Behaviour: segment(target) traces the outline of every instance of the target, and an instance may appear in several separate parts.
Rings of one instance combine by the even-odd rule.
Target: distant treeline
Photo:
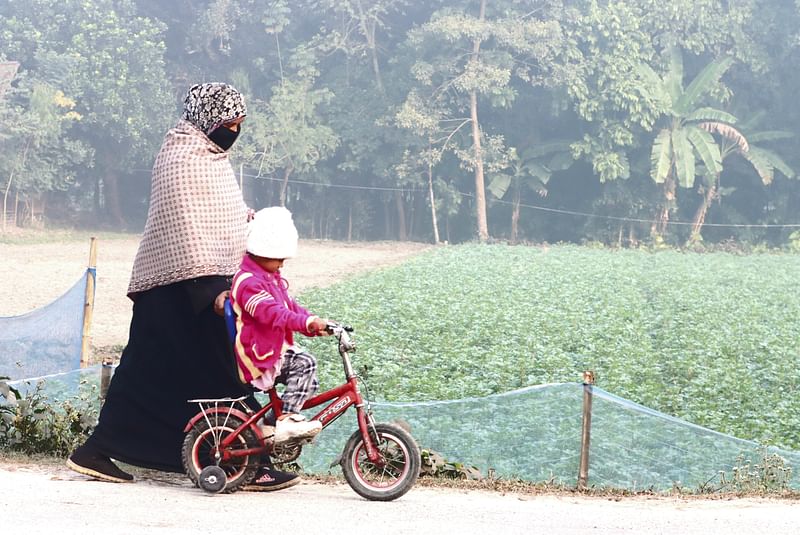
[[[177,120],[183,96],[193,83],[225,80],[245,93],[249,115],[230,157],[252,207],[285,203],[294,213],[304,236],[330,239],[450,241],[597,241],[609,244],[734,242],[780,246],[800,243],[800,185],[794,179],[799,169],[800,1],[768,0],[309,0],[6,0],[0,4],[0,188],[3,201],[3,226],[56,223],[140,230],[147,212],[150,166],[166,130]]]

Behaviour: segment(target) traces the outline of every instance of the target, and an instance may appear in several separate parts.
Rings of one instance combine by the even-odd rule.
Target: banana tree
[[[510,156],[510,162],[508,167],[502,171],[491,175],[488,190],[498,199],[503,198],[509,190],[513,191],[511,224],[510,229],[510,242],[515,244],[517,240],[521,201],[521,190],[523,185],[527,186],[543,198],[548,194],[547,186],[553,172],[564,170],[570,167],[574,161],[571,152],[569,142],[558,141],[540,145],[524,151],[520,157],[514,150]]]
[[[772,184],[776,170],[788,178],[795,178],[795,173],[778,154],[772,150],[754,145],[758,143],[767,142],[793,137],[793,133],[786,131],[761,131],[750,133],[748,126],[741,126],[747,134],[746,140],[737,129],[721,125],[703,124],[703,128],[721,137],[720,148],[720,155],[723,162],[731,155],[738,155],[748,162],[756,172],[764,185]],[[705,183],[701,191],[703,198],[693,218],[690,241],[701,241],[701,230],[711,203],[725,193],[725,189],[720,187],[720,173],[707,173],[702,177]],[[748,123],[754,124],[755,120]]]
[[[718,86],[721,78],[734,62],[731,58],[725,57],[712,61],[684,89],[683,82],[684,75],[681,52],[673,48],[670,52],[670,67],[662,78],[649,65],[641,65],[640,73],[649,82],[654,97],[665,103],[664,125],[656,135],[651,152],[651,178],[663,187],[663,200],[652,226],[654,235],[661,235],[665,233],[671,212],[676,208],[676,187],[693,188],[697,174],[697,159],[701,162],[709,174],[716,175],[722,172],[722,160],[720,148],[711,132],[723,133],[735,138],[743,150],[747,152],[747,141],[733,125],[738,121],[732,114],[710,107],[700,105]]]

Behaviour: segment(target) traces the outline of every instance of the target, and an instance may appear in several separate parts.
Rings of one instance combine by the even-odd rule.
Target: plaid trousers
[[[316,361],[314,356],[304,351],[296,352],[289,348],[282,357],[281,372],[274,382],[286,385],[281,397],[284,413],[299,413],[304,402],[317,392],[319,385],[316,374]]]

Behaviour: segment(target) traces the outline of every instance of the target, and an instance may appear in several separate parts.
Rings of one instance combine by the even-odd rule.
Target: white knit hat
[[[291,212],[283,207],[269,207],[260,210],[255,214],[254,218],[249,224],[249,229],[246,247],[248,252],[257,256],[275,259],[282,259],[294,257],[297,251],[298,233],[293,221]]]

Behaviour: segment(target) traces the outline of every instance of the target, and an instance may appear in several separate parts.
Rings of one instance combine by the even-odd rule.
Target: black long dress
[[[136,295],[128,342],[111,382],[97,425],[86,444],[108,457],[137,466],[172,472],[183,472],[181,453],[185,425],[199,408],[188,399],[250,395],[249,404],[258,406],[249,388],[240,382],[235,370],[235,361],[223,318],[213,311],[213,300],[220,292],[230,288],[230,280],[220,276],[195,279],[154,288]]]

